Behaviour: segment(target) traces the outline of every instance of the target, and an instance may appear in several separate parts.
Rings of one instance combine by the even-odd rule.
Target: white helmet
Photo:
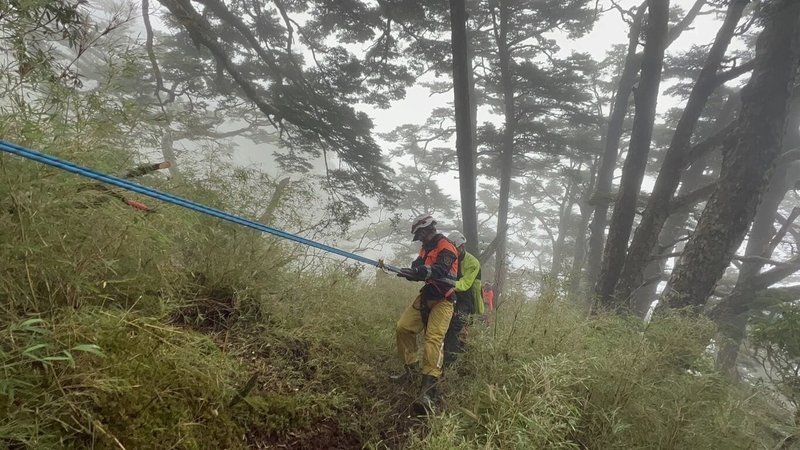
[[[456,248],[460,247],[466,243],[467,242],[466,238],[461,232],[457,231],[452,231],[447,238],[451,241]]]
[[[430,214],[423,214],[415,218],[412,222],[411,229],[411,233],[415,235],[418,231],[424,228],[435,225],[437,223]]]

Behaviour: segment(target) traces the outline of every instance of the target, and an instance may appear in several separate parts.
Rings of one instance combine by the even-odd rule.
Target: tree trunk
[[[478,145],[477,132],[477,117],[478,101],[475,86],[475,70],[474,63],[475,55],[474,38],[476,32],[467,28],[467,39],[466,43],[469,71],[468,75],[469,87],[470,119],[471,122],[472,148],[475,164],[477,164],[477,149]],[[474,11],[477,7],[473,0],[469,6],[469,10]],[[476,232],[479,232],[478,225],[476,225]],[[476,234],[475,238],[477,243],[478,236]],[[474,255],[478,254],[476,246],[476,252]],[[476,184],[477,182],[477,172],[476,174]],[[471,236],[465,236],[469,239]]]
[[[629,32],[629,41],[623,70],[618,85],[608,123],[603,154],[597,176],[592,202],[595,206],[589,228],[590,232],[588,247],[587,272],[587,281],[589,286],[594,286],[600,271],[606,228],[608,224],[608,213],[614,172],[616,168],[620,140],[623,133],[623,124],[627,113],[629,98],[635,84],[641,63],[641,56],[637,51],[643,18],[647,4],[643,3],[638,9]]]
[[[456,146],[458,158],[458,164],[463,231],[467,240],[467,250],[475,255],[478,251],[478,239],[476,197],[475,148],[473,142],[470,83],[470,67],[467,51],[468,46],[466,28],[466,22],[467,18],[465,0],[450,0],[451,32],[451,42],[453,62],[454,100],[456,130]]]
[[[720,329],[720,348],[717,355],[717,368],[734,380],[739,379],[736,364],[740,346],[746,335],[746,327],[750,313],[751,302],[756,295],[754,281],[765,265],[764,261],[750,259],[743,262],[733,294],[723,299],[714,310],[714,318]],[[783,235],[776,235],[774,225],[778,210],[788,191],[796,180],[788,178],[790,170],[787,164],[778,164],[769,183],[769,187],[757,209],[756,215],[748,237],[745,256],[759,256],[765,258],[771,258],[778,241],[783,240]],[[788,150],[800,146],[800,89],[795,89],[789,115],[787,131],[781,148]],[[796,218],[790,215],[790,220]]]
[[[586,230],[588,229],[592,211],[592,207],[588,204],[588,199],[584,197],[579,204],[580,210],[580,220],[575,233],[575,244],[573,258],[573,263],[570,274],[568,293],[568,297],[575,299],[581,298],[581,287],[583,279],[583,268],[585,263],[588,243]],[[585,194],[590,196],[590,191]]]
[[[680,263],[673,272],[663,303],[671,308],[700,307],[704,305],[746,234],[781,148],[781,143],[784,135],[790,94],[795,80],[800,49],[800,3],[795,0],[781,0],[771,4],[767,12],[767,24],[757,40],[756,51],[756,64],[751,79],[742,91],[742,106],[735,130],[726,141],[720,179],[700,219],[694,234],[687,244]]]
[[[581,290],[584,281],[583,270],[586,262],[588,238],[589,237],[587,232],[593,209],[590,200],[598,169],[600,163],[599,158],[595,157],[589,168],[589,176],[588,183],[583,186],[581,197],[578,203],[580,212],[580,220],[575,232],[575,242],[572,266],[569,279],[568,296],[573,299],[583,298]]]
[[[724,298],[714,310],[714,318],[719,327],[719,349],[716,362],[718,370],[734,380],[739,380],[736,365],[740,346],[745,337],[749,313],[749,304],[757,291],[752,282],[765,265],[763,260],[746,259],[739,270],[737,281],[732,294]],[[786,180],[787,171],[785,166],[778,166],[773,174],[770,186],[758,207],[748,238],[745,256],[760,256],[766,258],[771,257],[766,252],[775,233],[774,218],[787,191]]]
[[[289,185],[290,181],[290,177],[285,177],[279,181],[268,203],[267,207],[258,220],[259,223],[269,226],[273,224],[274,214],[278,209],[282,200],[284,199],[284,194]]]
[[[507,271],[506,255],[510,189],[512,180],[513,158],[516,123],[517,121],[515,108],[513,80],[511,70],[511,56],[507,38],[509,11],[505,0],[497,2],[492,2],[499,6],[499,26],[495,33],[497,44],[499,65],[501,76],[501,86],[504,105],[504,116],[505,120],[500,161],[500,188],[497,233],[498,237],[497,242],[495,274],[495,291],[497,296],[502,295],[502,290]]]
[[[669,204],[680,182],[682,173],[686,166],[685,157],[691,147],[691,138],[707,101],[719,84],[717,80],[717,73],[738,23],[749,0],[733,0],[729,4],[726,16],[718,32],[677,125],[670,145],[666,153],[653,190],[629,248],[614,294],[616,304],[630,299],[630,294],[644,281],[644,269],[656,246],[661,230],[670,214]]]
[[[644,318],[650,309],[652,303],[657,299],[658,285],[663,276],[667,258],[659,258],[648,262],[644,272],[644,277],[640,284],[647,283],[633,290],[631,294],[631,306],[633,313],[639,317]],[[685,225],[690,215],[690,210],[685,210],[671,215],[667,220],[660,234],[657,254],[672,254],[676,241],[681,235]],[[678,195],[685,195],[702,186],[703,180],[703,173],[707,166],[705,157],[702,157],[691,166],[682,179]]]
[[[179,180],[181,175],[178,167],[177,160],[174,149],[174,142],[172,130],[168,128],[162,128],[163,132],[160,142],[163,159],[168,162],[170,165],[168,169],[171,177],[174,180]]]
[[[613,209],[608,238],[605,246],[600,276],[595,289],[600,303],[606,306],[613,306],[612,295],[624,261],[628,241],[633,223],[638,195],[644,175],[651,142],[665,50],[667,41],[669,6],[669,0],[648,0],[648,18],[646,28],[647,39],[643,53],[641,75],[639,86],[634,96],[635,115],[627,157],[623,168],[619,194]]]
[[[562,273],[564,263],[566,238],[569,231],[569,227],[572,217],[572,208],[575,203],[575,199],[577,188],[575,182],[570,182],[566,189],[563,201],[559,209],[559,219],[556,239],[554,243],[553,248],[550,272],[553,277],[556,277]]]
[[[645,271],[644,282],[646,284],[632,293],[632,304],[633,312],[639,317],[644,318],[653,303],[658,297],[658,285],[660,281],[648,283],[647,282],[663,275],[667,259],[659,258],[649,263]],[[665,223],[660,234],[657,254],[670,254],[676,251],[676,242],[684,232],[685,226],[691,214],[692,208],[671,208],[671,214]],[[677,197],[683,198],[703,187],[705,171],[711,169],[712,172],[718,172],[718,156],[706,154],[694,161],[683,176]],[[729,95],[720,113],[715,119],[715,124],[709,135],[713,136],[723,130],[734,120],[738,108],[739,101],[737,92]],[[706,135],[705,139],[711,137]],[[706,197],[710,196],[710,191]]]
[[[628,108],[628,101],[640,69],[642,54],[636,52],[647,2],[645,1],[639,6],[633,19],[629,33],[629,43],[623,71],[619,80],[614,102],[609,120],[601,166],[599,172],[592,202],[595,206],[592,221],[589,227],[590,231],[586,281],[589,286],[595,286],[601,267],[606,229],[608,225],[608,212],[611,196],[613,176],[616,166],[620,140],[623,133],[623,124]],[[667,41],[669,46],[688,28],[697,16],[706,0],[696,0],[684,18],[669,31]]]

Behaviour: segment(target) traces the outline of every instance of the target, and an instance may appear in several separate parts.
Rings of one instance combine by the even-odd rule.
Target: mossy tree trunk
[[[687,245],[680,262],[673,272],[663,303],[672,308],[703,307],[741,243],[755,215],[757,206],[766,187],[774,165],[781,150],[790,95],[795,80],[800,52],[800,3],[795,0],[781,0],[770,4],[767,10],[766,27],[757,40],[755,69],[750,81],[742,91],[742,106],[735,130],[727,138],[724,149],[721,175],[715,191],[708,202],[694,233]]]
[[[720,84],[718,74],[724,57],[740,19],[749,0],[733,0],[729,4],[726,16],[718,32],[692,90],[678,123],[658,174],[655,185],[629,248],[614,293],[616,305],[630,306],[631,293],[644,281],[644,271],[657,245],[659,236],[664,225],[670,215],[669,205],[680,183],[682,174],[686,167],[686,155],[691,147],[691,140],[698,122],[709,98]]]

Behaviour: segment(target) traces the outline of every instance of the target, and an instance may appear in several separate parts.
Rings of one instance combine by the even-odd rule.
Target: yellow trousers
[[[453,304],[447,300],[433,301],[427,301],[431,306],[426,329],[423,323],[420,305],[421,297],[419,296],[406,308],[397,323],[396,330],[397,345],[399,354],[404,363],[408,365],[417,364],[419,360],[417,344],[417,334],[425,330],[425,340],[422,364],[422,374],[438,378],[442,375],[443,352],[444,339],[450,323],[453,312]]]

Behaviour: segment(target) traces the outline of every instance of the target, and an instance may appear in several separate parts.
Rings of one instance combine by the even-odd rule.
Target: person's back
[[[485,304],[485,309],[487,314],[493,312],[494,308],[494,291],[491,284],[488,283],[483,287],[482,292],[483,301]]]
[[[465,248],[466,238],[459,232],[453,232],[448,237],[459,253],[458,277],[455,288],[457,299],[453,316],[444,341],[444,365],[447,366],[455,361],[458,354],[464,352],[464,342],[461,334],[474,314],[483,314],[484,308],[481,292],[480,269],[480,262],[475,256],[467,252]]]

